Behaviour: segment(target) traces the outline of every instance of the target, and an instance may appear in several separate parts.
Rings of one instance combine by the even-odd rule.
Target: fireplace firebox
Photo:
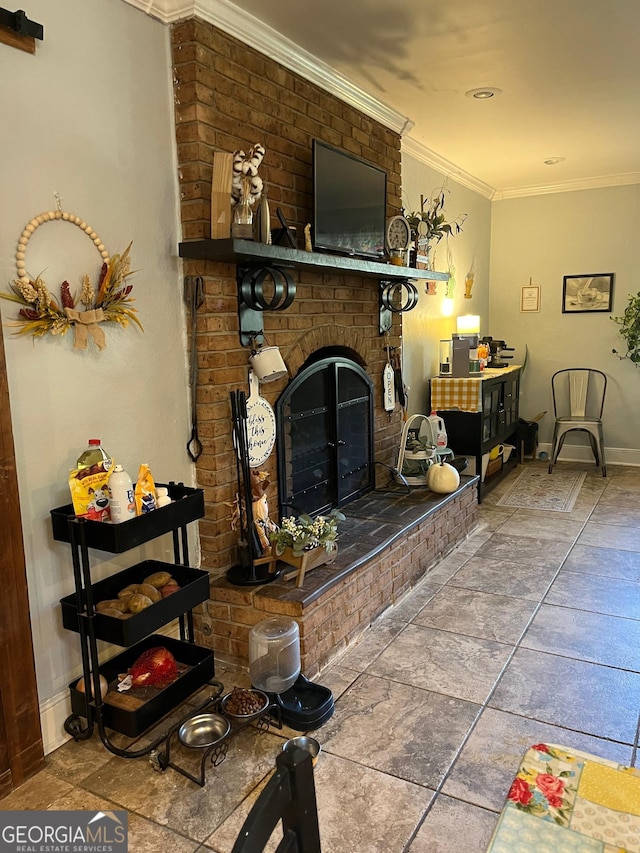
[[[374,481],[373,436],[373,383],[363,368],[351,359],[338,354],[309,360],[287,387],[276,403],[279,501],[282,517],[304,513],[314,515],[345,505],[373,489]]]

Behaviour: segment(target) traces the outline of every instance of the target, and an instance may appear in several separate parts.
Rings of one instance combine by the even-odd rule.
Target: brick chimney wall
[[[213,151],[247,150],[258,141],[267,149],[260,173],[267,186],[272,213],[278,205],[290,223],[296,225],[300,248],[305,224],[312,221],[312,139],[318,138],[387,170],[387,215],[399,212],[401,205],[401,168],[399,135],[213,26],[196,18],[172,26],[176,127],[183,241],[210,237],[210,200]],[[235,546],[239,535],[230,529],[230,506],[237,489],[236,464],[233,450],[229,393],[239,388],[248,392],[248,349],[240,346],[235,265],[189,260],[184,263],[184,275],[200,275],[204,278],[205,301],[196,318],[199,374],[197,395],[199,434],[205,448],[197,464],[198,485],[205,490],[206,516],[200,523],[202,565],[216,578],[236,561]],[[348,346],[375,382],[375,458],[383,462],[395,461],[403,419],[398,405],[390,417],[382,408],[382,372],[386,359],[385,342],[378,330],[378,282],[361,276],[296,271],[297,294],[292,306],[284,312],[264,312],[265,333],[268,343],[279,346],[292,377],[309,354],[321,346]],[[275,450],[263,468],[270,472],[269,508],[272,518],[277,519]],[[261,385],[261,393],[273,406],[288,380]],[[398,346],[401,327],[399,316],[394,316],[390,343]]]

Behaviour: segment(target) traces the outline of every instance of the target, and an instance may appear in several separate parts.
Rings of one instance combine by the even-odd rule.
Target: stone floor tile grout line
[[[404,848],[405,852],[426,819],[453,770],[459,757],[478,724],[485,710],[489,707],[489,703],[506,671],[519,648],[522,640],[540,609],[551,587],[559,575],[580,534],[578,534],[547,586],[508,657],[496,678],[493,686],[481,705],[478,713],[455,753],[447,770],[437,786],[435,795],[427,807],[410,840]],[[463,567],[462,565],[451,577],[444,586],[448,584]],[[588,521],[585,520],[580,533]]]

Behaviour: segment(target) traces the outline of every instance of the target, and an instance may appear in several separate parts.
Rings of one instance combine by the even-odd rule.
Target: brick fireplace
[[[211,572],[211,601],[195,618],[199,641],[214,648],[221,657],[247,664],[247,630],[271,612],[289,613],[301,626],[303,668],[310,676],[422,575],[437,556],[425,532],[440,525],[440,554],[451,548],[473,525],[475,519],[474,484],[447,502],[441,522],[434,521],[435,506],[416,508],[411,532],[391,531],[386,546],[376,545],[389,572],[374,561],[351,581],[356,584],[335,610],[320,611],[320,601],[328,591],[324,570],[314,570],[319,582],[293,600],[283,584],[271,584],[257,590],[229,586],[224,572],[236,562],[237,534],[230,529],[230,505],[237,491],[229,392],[247,386],[249,350],[240,345],[235,265],[226,263],[186,260],[184,273],[203,277],[205,298],[197,317],[198,384],[197,397],[199,433],[205,449],[197,464],[197,479],[205,494],[206,516],[200,523],[202,566]],[[247,150],[258,141],[267,151],[261,169],[272,210],[278,205],[300,236],[312,216],[312,139],[317,138],[371,162],[387,171],[387,214],[397,213],[401,206],[399,135],[206,22],[194,18],[172,26],[177,144],[183,241],[210,237],[210,201],[213,151]],[[388,415],[382,408],[382,371],[387,358],[384,341],[379,334],[378,283],[354,273],[295,271],[297,294],[287,311],[263,313],[266,341],[279,347],[292,378],[316,350],[340,349],[364,367],[374,385],[373,456],[378,463],[394,463],[403,421],[400,407]],[[269,507],[273,519],[278,517],[275,451],[263,467],[270,475]],[[261,385],[261,393],[274,407],[288,380]],[[400,345],[401,320],[394,314],[390,344]],[[388,471],[377,466],[376,485],[388,482]],[[406,549],[409,570],[393,573]],[[458,532],[443,530],[455,515]],[[348,630],[337,636],[336,625],[348,622]]]

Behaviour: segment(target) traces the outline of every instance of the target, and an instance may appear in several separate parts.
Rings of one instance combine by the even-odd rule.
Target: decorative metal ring
[[[399,280],[401,281],[390,282],[385,285],[381,292],[381,302],[383,307],[395,313],[400,313],[412,310],[417,305],[419,296],[416,286],[410,280]],[[406,301],[397,306],[392,302],[398,291],[402,292],[403,287],[406,291]]]
[[[287,309],[293,302],[296,291],[296,285],[286,270],[273,267],[247,269],[242,278],[240,286],[241,297],[245,305],[252,310],[259,311],[279,311]],[[270,301],[265,298],[264,291],[264,282],[269,276],[272,280],[274,289],[273,296]]]

